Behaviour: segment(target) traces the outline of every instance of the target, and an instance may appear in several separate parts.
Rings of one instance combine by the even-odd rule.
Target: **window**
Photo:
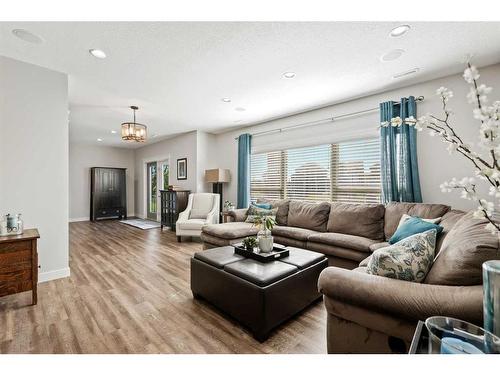
[[[283,170],[282,151],[273,152],[258,154],[251,154],[251,199],[254,200],[265,198],[270,199],[278,199],[283,196]]]
[[[277,151],[251,155],[251,200],[284,198],[300,200],[321,201],[334,201],[352,203],[379,203],[381,198],[380,173],[380,154],[379,143],[378,139],[359,140]]]

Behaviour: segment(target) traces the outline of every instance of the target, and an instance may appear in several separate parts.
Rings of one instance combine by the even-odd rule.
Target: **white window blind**
[[[358,141],[345,142],[332,145],[332,201],[355,203],[378,203],[381,201],[380,166],[380,146],[379,139],[373,139]]]
[[[321,201],[334,201],[350,203],[376,203],[381,201],[380,168],[380,148],[378,138],[329,144],[256,154],[251,156],[251,200],[285,198],[298,200]]]
[[[282,177],[283,171],[282,152],[280,151],[271,152],[251,155],[251,200],[255,201],[262,198],[273,199],[278,199],[283,197],[283,188]]]
[[[286,177],[285,194],[286,198],[298,200],[308,200],[329,201],[331,197],[331,184],[330,165],[331,155],[330,144],[318,146],[284,150],[285,158]]]

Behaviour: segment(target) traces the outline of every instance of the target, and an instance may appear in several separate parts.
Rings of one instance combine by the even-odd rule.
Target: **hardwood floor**
[[[70,224],[70,259],[71,277],[39,284],[38,305],[29,306],[31,296],[29,292],[0,298],[0,353],[326,353],[326,313],[322,303],[317,303],[277,329],[263,345],[252,338],[250,333],[206,303],[192,298],[189,282],[189,260],[195,252],[201,250],[201,244],[194,242],[177,243],[174,234],[165,230],[162,234],[159,229],[142,230],[114,221],[107,221],[99,223],[83,222]]]

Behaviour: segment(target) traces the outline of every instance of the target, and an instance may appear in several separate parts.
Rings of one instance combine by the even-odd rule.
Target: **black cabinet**
[[[170,227],[173,230],[175,230],[175,225],[178,218],[180,212],[182,212],[186,209],[190,192],[189,190],[160,190],[161,198],[161,229],[164,226]]]
[[[93,221],[106,218],[115,218],[122,219],[127,217],[126,192],[126,168],[91,167],[91,178],[90,214],[90,219]]]

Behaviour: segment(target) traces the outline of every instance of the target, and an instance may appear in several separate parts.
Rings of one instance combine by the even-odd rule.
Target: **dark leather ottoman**
[[[206,250],[195,254],[191,261],[191,288],[195,298],[203,298],[250,329],[257,340],[262,341],[266,340],[271,330],[302,310],[313,302],[321,298],[317,285],[319,274],[328,264],[327,258],[323,254],[301,249],[289,247],[290,256],[270,263],[263,263],[234,254],[234,248],[229,246]]]

